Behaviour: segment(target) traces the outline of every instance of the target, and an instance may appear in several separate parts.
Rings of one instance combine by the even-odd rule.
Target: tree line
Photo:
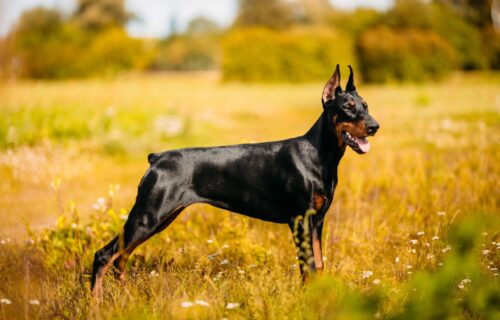
[[[436,0],[432,1],[412,0],[396,0],[394,6],[385,12],[362,8],[347,13],[332,7],[328,0],[285,1],[281,0],[241,0],[237,16],[230,28],[222,29],[214,22],[202,17],[192,20],[185,31],[171,34],[163,39],[139,39],[130,37],[125,30],[125,24],[136,17],[126,10],[123,0],[78,0],[76,8],[68,17],[54,9],[36,8],[25,11],[6,37],[0,40],[0,76],[53,79],[112,75],[132,71],[176,71],[220,69],[224,79],[243,81],[307,81],[321,79],[329,74],[332,65],[339,63],[355,65],[361,69],[365,81],[381,82],[388,81],[415,81],[442,77],[453,70],[500,69],[500,32],[494,28],[492,20],[492,0]]]

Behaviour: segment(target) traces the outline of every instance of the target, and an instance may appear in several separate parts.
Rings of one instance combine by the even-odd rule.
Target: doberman
[[[332,202],[338,180],[337,167],[348,145],[359,154],[367,153],[371,147],[366,137],[375,134],[380,125],[369,115],[367,103],[358,95],[354,84],[352,67],[345,92],[340,85],[340,72],[338,64],[333,74],[324,87],[322,95],[323,113],[305,135],[281,141],[205,148],[190,148],[150,154],[148,158],[150,166],[140,182],[136,199],[121,233],[95,253],[91,286],[94,296],[99,298],[102,288],[103,276],[113,262],[119,277],[123,277],[125,262],[135,248],[170,225],[185,207],[195,203],[204,203],[266,221],[288,224],[294,233],[301,264],[301,273],[304,279],[308,272],[323,269],[321,240],[324,217]],[[302,253],[305,247],[312,248],[312,257]],[[313,209],[317,212],[313,215],[301,216]]]

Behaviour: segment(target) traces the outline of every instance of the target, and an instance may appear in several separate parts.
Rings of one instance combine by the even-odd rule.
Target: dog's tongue
[[[365,138],[356,138],[356,141],[359,147],[364,154],[370,150],[370,142]]]

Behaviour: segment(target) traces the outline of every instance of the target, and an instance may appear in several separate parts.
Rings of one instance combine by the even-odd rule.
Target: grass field
[[[325,273],[302,287],[292,237],[287,226],[265,223],[199,204],[187,209],[168,229],[139,248],[129,261],[127,284],[116,283],[111,274],[105,280],[105,299],[99,307],[90,301],[89,276],[93,253],[117,232],[134,200],[138,182],[147,167],[147,153],[188,146],[205,146],[280,139],[303,134],[321,113],[320,94],[324,83],[257,85],[218,82],[218,74],[203,74],[126,76],[115,79],[56,82],[12,82],[0,84],[0,239],[0,300],[0,318],[75,318],[276,319],[397,319],[492,318],[500,316],[500,290],[498,274],[500,259],[500,74],[457,74],[443,82],[414,85],[358,85],[358,90],[370,106],[371,113],[382,124],[378,135],[371,139],[372,151],[362,157],[348,150],[339,167],[339,183],[323,234]]]

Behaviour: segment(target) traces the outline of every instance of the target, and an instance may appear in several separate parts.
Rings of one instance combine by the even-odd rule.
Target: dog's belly
[[[283,224],[284,223],[288,223],[290,220],[290,215],[285,213],[271,212],[262,210],[254,211],[247,207],[237,209],[222,203],[215,203],[207,202],[216,207],[223,209],[228,210],[234,213],[240,214],[245,216],[258,219],[264,221]]]

